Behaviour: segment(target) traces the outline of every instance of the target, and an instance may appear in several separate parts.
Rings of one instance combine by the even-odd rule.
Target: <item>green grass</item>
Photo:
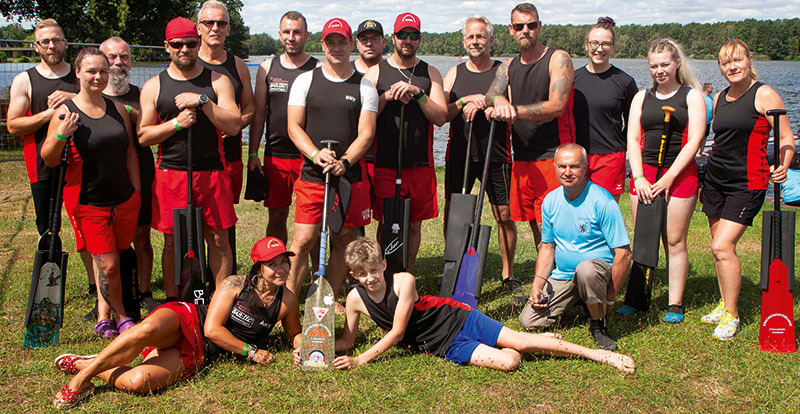
[[[148,396],[137,396],[114,391],[102,381],[96,380],[97,394],[78,409],[95,412],[361,412],[379,410],[410,412],[483,412],[487,411],[588,412],[791,412],[800,410],[800,394],[798,390],[800,358],[795,354],[772,354],[758,351],[760,292],[757,286],[760,256],[760,219],[746,232],[738,247],[745,275],[740,306],[744,329],[733,341],[723,343],[710,339],[713,327],[699,323],[699,318],[711,309],[719,297],[706,218],[697,212],[691,222],[689,245],[691,267],[685,296],[686,322],[676,325],[662,324],[667,292],[663,259],[655,281],[653,310],[643,316],[610,318],[610,330],[619,343],[622,352],[634,358],[638,372],[626,376],[607,366],[587,361],[528,355],[516,372],[504,373],[473,367],[461,367],[438,358],[415,354],[397,347],[367,366],[350,372],[302,373],[292,365],[289,348],[278,329],[271,337],[268,347],[276,356],[274,365],[262,367],[224,359],[204,368],[190,380]],[[36,237],[32,202],[22,162],[0,163],[0,397],[0,412],[41,412],[50,410],[53,396],[70,378],[52,369],[53,358],[62,353],[94,354],[107,344],[92,332],[92,324],[81,320],[93,303],[85,294],[86,276],[74,247],[70,228],[64,228],[65,249],[71,252],[64,327],[59,348],[22,351],[23,323]],[[503,292],[499,279],[501,265],[495,232],[490,249],[480,310],[517,330],[519,310]],[[435,281],[443,268],[441,218],[423,224],[423,239],[416,270],[421,293],[437,294]],[[249,201],[237,206],[239,269],[248,268],[249,248],[265,231],[266,208]],[[514,271],[529,287],[536,254],[528,225],[521,225]],[[363,352],[383,334],[372,322],[363,321],[354,353]],[[566,339],[592,347],[585,322],[556,328]],[[161,236],[153,231],[156,256],[154,287],[156,298],[164,299],[160,268]],[[630,210],[626,198],[621,204],[626,221],[630,224]],[[443,206],[442,174],[439,170],[439,206]],[[483,215],[483,223],[494,223],[487,205]],[[376,231],[374,222],[367,230],[371,236]],[[340,330],[343,318],[336,318]]]

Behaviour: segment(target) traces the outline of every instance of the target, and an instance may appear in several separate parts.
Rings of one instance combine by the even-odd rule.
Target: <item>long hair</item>
[[[750,61],[750,67],[749,67],[751,79],[756,79],[758,75],[752,64],[752,53],[748,45],[743,40],[736,38],[732,38],[723,43],[718,53],[718,65],[725,61],[733,59],[733,56],[739,54],[746,56]]]
[[[675,40],[668,38],[663,38],[657,40],[652,43],[649,49],[648,54],[668,52],[672,55],[672,59],[679,63],[677,71],[677,81],[682,85],[689,86],[695,89],[701,90],[700,85],[695,75],[688,57],[684,52],[682,48]],[[653,84],[654,89],[657,85],[654,79]]]

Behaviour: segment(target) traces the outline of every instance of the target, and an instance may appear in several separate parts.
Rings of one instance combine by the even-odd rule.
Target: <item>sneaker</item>
[[[720,319],[723,314],[725,310],[724,306],[724,302],[721,298],[718,304],[710,313],[706,315],[701,318],[701,322],[711,324],[718,324],[720,321]]]
[[[591,319],[589,325],[589,332],[599,348],[611,351],[615,351],[618,347],[617,343],[609,336],[604,320]]]
[[[727,311],[724,311],[717,326],[714,331],[713,338],[719,340],[723,341],[732,339],[740,330],[740,322],[739,318],[734,318],[732,314]]]
[[[507,293],[513,294],[522,293],[522,288],[520,280],[517,279],[512,276],[502,280],[502,283]]]
[[[684,309],[682,305],[668,305],[668,312],[663,319],[664,322],[671,323],[679,323],[683,321],[684,317]]]

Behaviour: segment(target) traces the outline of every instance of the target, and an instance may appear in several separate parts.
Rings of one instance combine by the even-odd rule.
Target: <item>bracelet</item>
[[[315,159],[315,157],[319,152],[320,151],[316,150],[312,152],[311,157],[312,164],[314,163]]]
[[[635,181],[641,178],[645,178],[644,174],[640,174],[642,175],[634,176],[634,181]]]
[[[420,98],[416,98],[416,101],[420,103],[426,98],[426,94],[423,92],[421,92],[421,96],[418,97]]]
[[[64,136],[59,133],[56,132],[55,135],[56,138],[58,139],[66,142],[68,139],[68,137]]]
[[[250,152],[249,155],[249,157],[258,157],[258,153],[256,152]]]
[[[247,356],[249,352],[250,348],[250,344],[246,343],[241,353],[242,356]]]
[[[173,118],[172,121],[173,125],[178,132],[179,130],[180,132],[181,128],[177,120],[177,118]]]
[[[544,277],[539,275],[534,275],[534,278],[539,278],[545,281],[546,281],[550,278],[547,277]]]
[[[463,109],[464,105],[465,107],[465,102],[464,104],[463,98],[459,98],[459,101],[458,101]]]

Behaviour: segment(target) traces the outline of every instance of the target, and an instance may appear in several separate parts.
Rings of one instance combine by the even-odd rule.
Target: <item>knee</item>
[[[519,321],[522,328],[526,330],[539,330],[547,328],[554,324],[556,320],[543,315],[541,315],[531,309],[530,305],[526,305],[519,317]]]
[[[173,251],[174,249],[174,235],[169,234],[165,234],[164,237],[164,251]]]
[[[150,375],[145,370],[139,369],[132,369],[125,373],[123,377],[117,380],[114,385],[120,390],[137,394],[146,394],[156,390],[155,385],[150,383]]]
[[[521,353],[513,349],[507,348],[502,350],[502,356],[498,360],[498,364],[497,368],[502,371],[506,372],[510,372],[516,370],[519,366],[522,358]]]
[[[598,279],[602,279],[603,275],[599,270],[597,265],[595,264],[593,260],[586,260],[579,263],[576,267],[575,276],[576,283],[583,284],[587,283],[591,284]]]
[[[230,249],[228,234],[228,230],[212,230],[207,232],[206,238],[209,244],[209,248],[214,248],[221,251],[225,251]]]
[[[715,260],[719,261],[728,259],[732,256],[735,256],[734,247],[726,243],[722,243],[718,241],[713,241],[712,239],[711,250]]]

